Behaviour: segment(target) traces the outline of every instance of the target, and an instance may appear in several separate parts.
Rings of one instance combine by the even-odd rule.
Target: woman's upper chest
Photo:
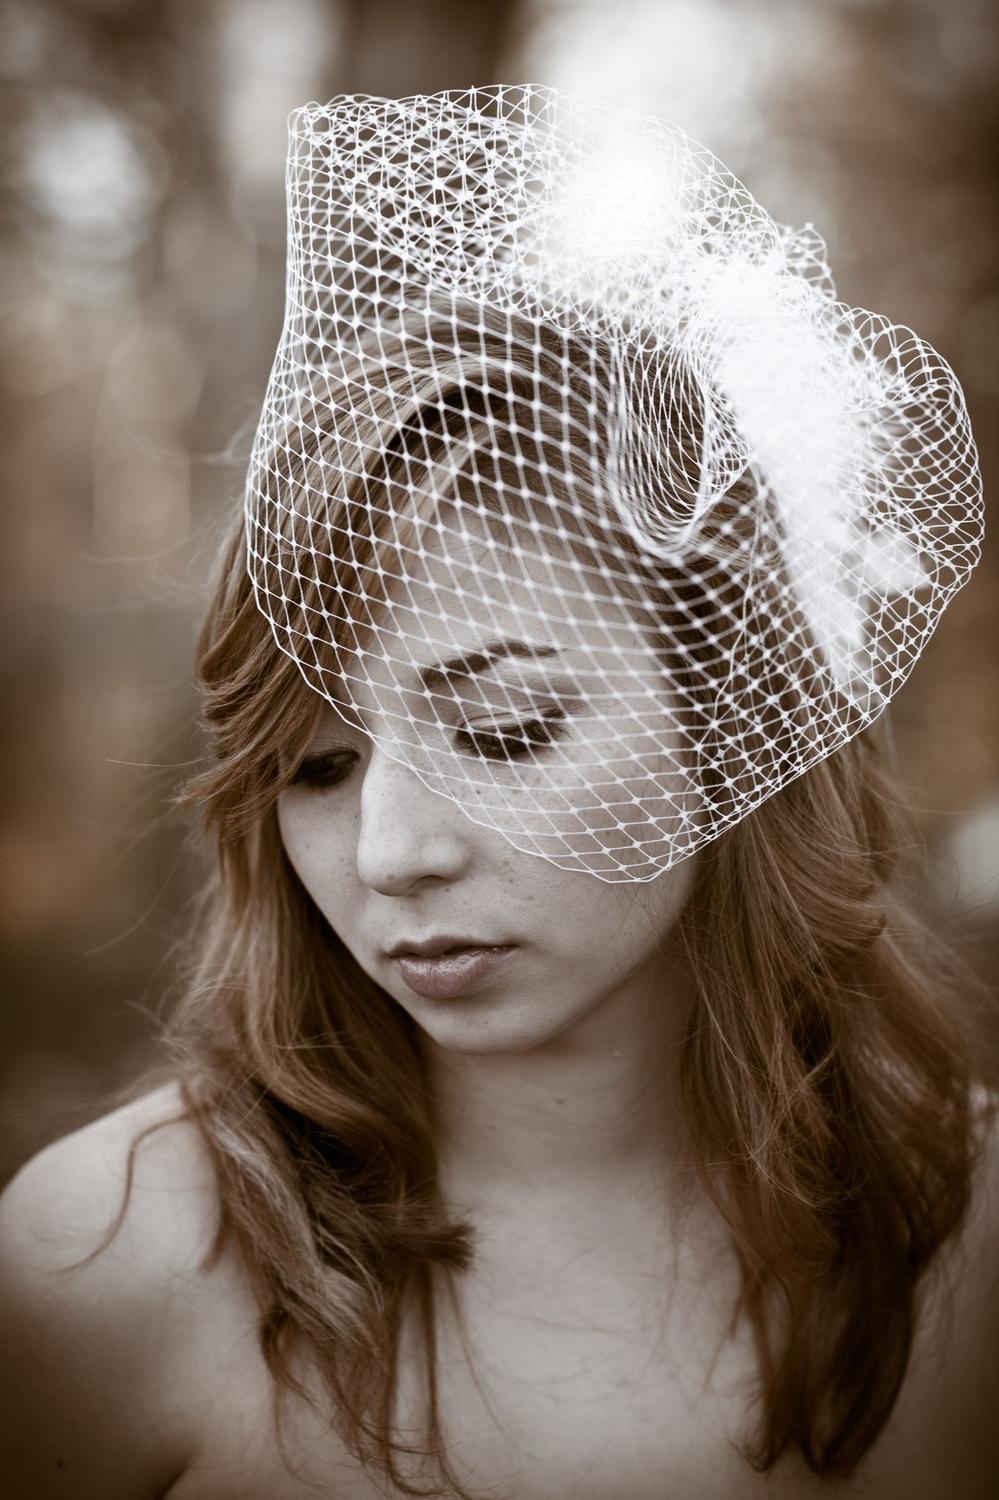
[[[480,1358],[473,1363],[453,1349],[442,1349],[438,1372],[440,1415],[454,1470],[472,1493],[520,1500],[665,1500],[673,1494],[685,1500],[731,1500],[743,1493],[738,1480],[746,1466],[730,1444],[732,1399],[715,1387],[697,1400],[689,1388],[659,1368],[648,1338],[630,1350],[601,1333],[534,1328],[526,1322],[519,1330],[468,1329]],[[284,1463],[273,1418],[266,1370],[243,1353],[233,1364],[227,1384],[203,1401],[190,1468],[168,1495],[175,1500],[295,1500],[318,1493],[334,1500],[384,1500],[385,1491],[347,1452],[325,1416],[291,1396],[285,1405]],[[404,1436],[420,1437],[424,1411],[419,1365],[408,1357],[401,1364],[400,1428]],[[761,1486],[756,1478],[746,1493],[755,1495]]]
[[[755,1420],[756,1363],[746,1327],[732,1327],[734,1281],[704,1254],[699,1275],[680,1260],[667,1267],[644,1256],[546,1257],[527,1244],[522,1254],[482,1255],[456,1284],[453,1304],[443,1292],[436,1298],[438,1393],[443,1430],[457,1472],[471,1492],[522,1500],[672,1500],[802,1500],[812,1494],[931,1500],[954,1491],[951,1482],[969,1463],[948,1391],[957,1377],[925,1344],[885,1437],[851,1483],[819,1482],[793,1457],[766,1478],[756,1474],[739,1451]],[[170,1500],[287,1500],[319,1494],[334,1500],[373,1500],[389,1492],[348,1453],[326,1416],[292,1395],[286,1401],[283,1448],[274,1425],[271,1382],[257,1344],[253,1306],[233,1285],[231,1296],[215,1296],[203,1309],[185,1356],[187,1369],[172,1373],[187,1388],[190,1462],[168,1495]],[[425,1408],[419,1341],[411,1333],[403,1341],[398,1418],[418,1440]],[[961,1485],[965,1500],[991,1493],[973,1488],[975,1459]]]
[[[841,1495],[859,1500],[939,1500],[959,1492],[964,1500],[986,1500],[993,1493],[987,1473],[976,1460],[935,1439],[936,1417],[930,1401],[912,1403],[852,1482],[818,1481],[795,1456],[784,1459],[768,1477],[755,1473],[738,1448],[753,1411],[731,1388],[748,1382],[731,1350],[720,1356],[726,1375],[694,1398],[689,1386],[647,1368],[641,1379],[642,1356],[630,1364],[620,1349],[611,1358],[600,1340],[593,1343],[588,1367],[584,1337],[567,1340],[561,1361],[552,1339],[535,1367],[520,1368],[515,1379],[504,1379],[501,1368],[517,1354],[513,1342],[494,1347],[485,1379],[457,1361],[441,1364],[440,1391],[445,1434],[457,1473],[472,1495],[507,1500],[800,1500]],[[283,1446],[278,1439],[266,1369],[243,1350],[227,1369],[224,1386],[203,1402],[190,1464],[164,1500],[381,1500],[394,1493],[374,1471],[366,1475],[323,1416],[292,1396],[286,1404]],[[415,1380],[414,1369],[405,1367],[402,1384]]]
[[[595,1279],[567,1265],[560,1285],[540,1271],[532,1286],[482,1266],[458,1284],[459,1319],[444,1296],[438,1299],[437,1351],[440,1415],[456,1471],[472,1493],[510,1496],[510,1500],[670,1500],[736,1500],[761,1494],[764,1487],[735,1449],[748,1417],[753,1368],[745,1337],[726,1338],[723,1318],[706,1314],[703,1296],[669,1297],[639,1276]],[[386,1492],[347,1452],[326,1418],[294,1396],[285,1405],[284,1462],[274,1423],[269,1375],[248,1329],[226,1324],[226,1309],[217,1303],[199,1327],[200,1353],[191,1349],[192,1442],[189,1467],[168,1494],[175,1500],[293,1500],[320,1493],[334,1500],[373,1500]],[[418,1438],[425,1409],[418,1341],[409,1336],[400,1361],[399,1422]],[[787,1496],[808,1494],[800,1485]],[[770,1484],[767,1496],[783,1495]]]

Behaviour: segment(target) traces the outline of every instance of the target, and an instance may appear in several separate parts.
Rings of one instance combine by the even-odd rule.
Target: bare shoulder
[[[51,1494],[103,1497],[161,1495],[184,1463],[182,1417],[170,1398],[170,1362],[197,1310],[206,1257],[216,1230],[217,1198],[210,1163],[195,1127],[185,1120],[178,1088],[170,1086],[152,1092],[44,1149],[19,1172],[0,1199],[0,1446],[13,1455],[13,1494],[43,1498]]]
[[[40,1274],[57,1271],[91,1254],[103,1240],[128,1198],[119,1233],[110,1244],[110,1261],[95,1260],[92,1273],[99,1278],[112,1261],[119,1271],[129,1262],[128,1249],[145,1248],[154,1261],[131,1257],[132,1270],[139,1276],[180,1268],[201,1250],[217,1203],[210,1164],[196,1128],[186,1120],[178,1086],[170,1084],[144,1095],[48,1146],[22,1168],[0,1197],[0,1256],[4,1265],[21,1265]]]
[[[22,1293],[33,1282],[38,1295],[55,1300],[72,1299],[85,1292],[89,1303],[108,1295],[120,1304],[135,1296],[166,1295],[179,1278],[203,1262],[216,1230],[217,1198],[211,1165],[196,1127],[185,1119],[178,1087],[170,1084],[145,1095],[52,1144],[26,1163],[0,1198],[0,1275],[18,1280]]]

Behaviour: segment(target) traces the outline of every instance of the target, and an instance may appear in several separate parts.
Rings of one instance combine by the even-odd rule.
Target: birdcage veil
[[[649,880],[731,826],[874,720],[904,681],[948,601],[977,562],[982,516],[977,459],[959,386],[945,361],[909,330],[837,301],[820,236],[779,226],[717,159],[673,125],[543,88],[500,86],[398,100],[345,96],[295,111],[289,124],[287,312],[249,467],[246,507],[249,575],[278,645],[347,723],[518,849],[608,881]]]

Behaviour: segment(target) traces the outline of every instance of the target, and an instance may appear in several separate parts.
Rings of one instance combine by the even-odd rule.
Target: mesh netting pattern
[[[290,119],[286,317],[250,462],[246,504],[249,574],[278,644],[345,721],[516,848],[608,881],[649,880],[732,825],[875,719],[907,676],[944,607],[977,562],[983,516],[976,454],[960,389],[946,362],[909,330],[838,302],[819,235],[778,226],[716,158],[672,125],[535,86],[501,86],[399,100],[346,96],[297,110]]]

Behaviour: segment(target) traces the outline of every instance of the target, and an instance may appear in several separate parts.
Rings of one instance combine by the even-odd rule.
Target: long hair
[[[741,1268],[740,1312],[756,1336],[759,1406],[744,1454],[761,1471],[796,1449],[817,1474],[848,1476],[884,1428],[906,1374],[924,1274],[967,1210],[974,1157],[971,1049],[955,996],[927,960],[926,938],[892,893],[900,835],[877,732],[864,731],[702,849],[694,891],[679,922],[697,988],[681,1058],[681,1107],[705,1191],[723,1213]],[[475,1254],[471,1226],[450,1219],[437,1189],[432,1104],[413,1021],[358,965],[308,896],[282,849],[275,805],[308,745],[322,700],[276,643],[248,579],[242,531],[233,532],[200,640],[199,673],[217,762],[186,789],[186,801],[200,804],[219,858],[206,899],[198,959],[171,1032],[187,1112],[203,1134],[217,1171],[222,1212],[216,1249],[237,1245],[259,1298],[261,1346],[278,1395],[315,1393],[315,1373],[339,1435],[359,1461],[375,1463],[405,1495],[467,1495],[447,1460],[435,1374],[435,1289],[461,1274]],[[460,420],[436,374],[422,393],[418,374],[409,376],[422,447],[414,456],[402,427],[386,441],[386,406],[369,410],[357,447],[383,455],[337,497],[353,521],[353,552],[315,589],[351,593],[344,571],[371,567],[380,541],[369,529],[367,560],[360,551],[368,486],[436,462],[435,437]],[[403,1442],[392,1426],[403,1328],[420,1330],[428,1398],[423,1441]],[[283,475],[314,496],[322,487],[323,423],[302,419],[296,463]],[[689,627],[697,570],[675,583]],[[483,360],[489,339],[482,331],[466,360]],[[430,1479],[416,1478],[411,1459],[432,1464]],[[565,371],[564,347],[544,354]],[[322,672],[337,670],[334,641]],[[780,697],[769,682],[745,689]]]

